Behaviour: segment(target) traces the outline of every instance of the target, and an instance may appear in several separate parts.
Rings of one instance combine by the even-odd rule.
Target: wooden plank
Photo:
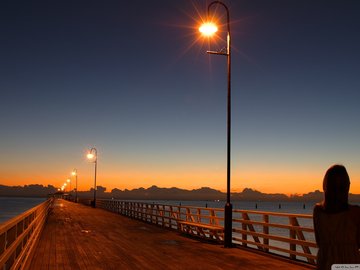
[[[223,231],[224,229],[223,227],[211,225],[210,224],[206,224],[193,222],[182,221],[178,221],[179,224],[182,225],[195,226],[193,227],[205,228],[211,230]]]
[[[223,240],[223,234],[224,228],[219,226],[215,226],[210,224],[206,224],[194,222],[184,221],[178,221],[178,227],[180,231],[200,237],[206,239],[216,240],[219,241]]]

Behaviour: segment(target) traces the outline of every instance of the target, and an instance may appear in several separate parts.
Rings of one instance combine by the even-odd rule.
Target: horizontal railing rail
[[[288,257],[292,260],[299,260],[314,265],[316,257],[317,247],[315,242],[314,231],[312,223],[312,215],[295,214],[285,213],[241,210],[233,209],[233,236],[232,241],[235,246],[239,246],[257,249],[263,252],[275,254]],[[173,205],[167,205],[142,202],[110,200],[97,200],[97,207],[126,216],[163,227],[175,230],[180,230],[184,224],[192,224],[187,228],[186,232],[196,236],[208,239],[215,239],[223,241],[223,237],[222,232],[218,230],[211,232],[212,225],[214,230],[224,226],[224,210],[219,208],[214,208]],[[211,228],[208,230],[198,230],[202,228]],[[193,224],[199,224],[197,229]]]
[[[47,217],[52,207],[53,199],[51,198],[46,201],[20,215],[15,217],[0,225],[0,270],[17,269],[26,269],[33,254],[34,248],[39,238]]]

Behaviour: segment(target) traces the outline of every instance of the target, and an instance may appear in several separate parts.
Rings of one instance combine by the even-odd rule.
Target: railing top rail
[[[47,204],[49,200],[52,200],[52,198],[50,198],[45,201],[34,207],[28,210],[23,213],[16,216],[3,223],[0,224],[0,234],[12,227],[30,215],[35,211],[43,207]]]
[[[262,215],[267,215],[285,217],[295,217],[300,218],[311,219],[313,218],[312,214],[297,214],[282,212],[275,212],[263,211],[251,210],[237,209],[233,209],[233,213],[244,213]],[[168,204],[154,203],[139,201],[116,200],[108,199],[104,199],[102,200],[109,201],[115,201],[124,202],[135,203],[139,203],[147,205],[159,205],[167,207],[175,207],[181,209],[188,209],[186,208],[205,210],[211,210],[219,212],[224,211],[224,209],[223,208],[201,207],[200,206],[182,205]]]
[[[107,199],[101,199],[100,202],[101,200],[108,201],[113,201],[124,202],[135,203],[139,203],[147,205],[159,205],[169,207],[174,207],[184,209],[188,208],[195,209],[211,210],[218,211],[222,211],[225,209],[221,208],[216,208],[206,207],[187,205],[170,204],[154,203],[138,201],[117,200]]]
[[[287,224],[282,224],[269,222],[265,222],[250,220],[245,220],[233,219],[234,222],[246,224],[258,225],[263,226],[275,228],[280,228],[284,229],[300,231],[307,232],[314,232],[314,230],[312,227],[302,226],[295,226]]]
[[[313,217],[313,215],[309,214],[297,214],[282,212],[270,212],[264,211],[246,210],[234,209],[233,212],[236,213],[246,213],[250,214],[267,215],[275,216],[290,217],[305,218],[312,219]]]

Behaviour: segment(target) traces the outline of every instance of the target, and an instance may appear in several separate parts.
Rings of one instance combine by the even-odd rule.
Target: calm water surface
[[[26,211],[45,201],[47,199],[45,198],[35,198],[13,197],[0,197],[0,224]]]

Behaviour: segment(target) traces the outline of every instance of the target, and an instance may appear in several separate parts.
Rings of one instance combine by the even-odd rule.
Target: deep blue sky
[[[199,14],[205,18],[208,1],[1,1],[0,6],[0,88],[1,92],[0,109],[1,183],[27,184],[38,183],[60,185],[74,166],[82,172],[84,189],[92,185],[92,168],[83,157],[88,147],[97,146],[99,153],[99,184],[109,187],[128,188],[153,185],[192,188],[203,186],[225,189],[226,149],[226,58],[219,56],[209,56],[205,52],[209,47],[214,50],[223,47],[220,40],[208,42],[198,34]],[[232,58],[232,141],[233,189],[253,187],[262,191],[296,193],[321,188],[321,179],[326,168],[334,163],[342,163],[348,167],[354,188],[360,194],[360,129],[359,122],[360,81],[359,74],[360,52],[360,1],[240,0],[225,2],[230,9],[233,51]],[[217,14],[225,14],[220,7]]]

